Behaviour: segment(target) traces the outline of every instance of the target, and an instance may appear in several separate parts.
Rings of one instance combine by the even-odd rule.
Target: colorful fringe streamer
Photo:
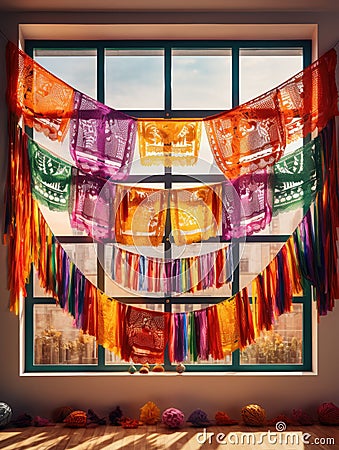
[[[302,279],[307,279],[314,288],[319,315],[324,315],[333,308],[335,299],[338,295],[337,249],[335,231],[338,226],[339,196],[338,176],[335,169],[338,159],[334,121],[329,122],[320,135],[324,150],[321,155],[323,188],[316,197],[313,220],[309,209],[293,234],[271,262],[253,281],[252,306],[249,305],[247,287],[230,299],[211,307],[171,319],[169,314],[149,311],[124,305],[108,297],[88,281],[68,256],[51,231],[31,194],[31,182],[28,169],[28,140],[11,116],[9,121],[10,149],[6,217],[6,240],[9,246],[9,266],[10,310],[18,313],[19,298],[26,295],[25,288],[33,262],[37,270],[41,286],[48,293],[55,298],[61,307],[74,317],[74,325],[95,337],[98,343],[111,350],[123,359],[138,362],[162,362],[165,348],[169,339],[170,356],[175,362],[190,356],[193,361],[224,357],[236,349],[251,344],[260,331],[271,329],[277,317],[291,310],[293,296],[302,294]],[[216,257],[215,286],[226,266],[225,252],[217,251]],[[153,274],[151,289],[158,289],[158,277],[160,270],[155,262],[150,260],[147,269],[147,275]],[[180,274],[180,260],[174,260],[173,275]],[[133,254],[125,255],[131,267],[137,268]],[[190,272],[191,279],[196,281],[196,276]],[[187,278],[182,285],[190,285]],[[146,263],[142,273],[146,275]],[[171,273],[167,266],[167,274]]]
[[[16,314],[19,312],[19,301],[20,297],[26,297],[26,285],[28,281],[31,269],[31,244],[32,232],[31,228],[32,212],[32,199],[31,192],[29,167],[27,147],[27,137],[22,132],[21,128],[17,126],[16,118],[10,115],[9,120],[8,132],[9,136],[9,153],[8,174],[6,196],[6,215],[4,239],[8,246],[8,288],[10,292],[10,310]]]
[[[147,257],[143,255],[133,253],[118,247],[113,246],[111,269],[112,279],[120,285],[136,291],[154,293],[164,293],[168,292],[177,293],[191,292],[192,293],[214,287],[219,288],[232,281],[233,273],[232,246],[226,246],[216,251],[207,254],[170,260]]]
[[[70,259],[51,231],[41,213],[36,202],[31,200],[31,219],[27,241],[31,243],[27,249],[29,265],[33,262],[37,270],[41,286],[56,299],[60,306],[74,317],[74,325],[87,333],[96,337],[98,343],[112,351],[126,361],[157,363],[163,362],[165,347],[169,341],[170,357],[172,362],[183,360],[188,356],[195,361],[206,361],[210,356],[221,359],[238,348],[242,348],[254,342],[255,330],[269,330],[278,316],[291,310],[292,297],[297,291],[300,295],[301,280],[300,275],[307,265],[310,269],[309,255],[318,256],[310,235],[310,216],[308,212],[294,234],[279,252],[274,260],[255,279],[256,290],[251,294],[255,301],[251,309],[246,288],[231,298],[208,308],[178,315],[146,310],[125,305],[108,297],[87,280]],[[324,314],[328,301],[332,302],[331,291],[329,293],[321,291],[322,286],[316,283],[315,273],[311,270],[309,278],[319,291],[320,314]],[[25,261],[19,260],[18,270],[10,274],[22,274],[25,267]],[[290,272],[302,265],[301,271]],[[294,245],[290,245],[293,238]]]

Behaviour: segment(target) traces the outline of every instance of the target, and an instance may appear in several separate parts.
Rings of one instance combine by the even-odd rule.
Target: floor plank
[[[175,450],[223,449],[230,448],[237,450],[252,450],[256,449],[267,450],[278,450],[282,449],[295,450],[332,450],[339,449],[339,427],[326,427],[319,425],[308,427],[289,427],[288,432],[308,433],[309,439],[307,446],[301,443],[297,446],[291,445],[270,445],[267,439],[263,444],[235,445],[226,445],[217,441],[217,437],[221,433],[230,436],[230,432],[233,436],[248,433],[267,433],[268,429],[262,428],[251,428],[243,426],[221,427],[214,426],[207,428],[205,435],[197,433],[204,433],[204,429],[186,427],[174,431],[166,429],[163,425],[143,426],[133,430],[109,425],[76,429],[65,428],[61,423],[51,427],[39,428],[31,427],[22,429],[18,428],[11,428],[4,430],[0,430],[0,448],[8,450],[122,450],[160,450],[164,449]],[[269,427],[270,432],[275,432],[274,427]]]

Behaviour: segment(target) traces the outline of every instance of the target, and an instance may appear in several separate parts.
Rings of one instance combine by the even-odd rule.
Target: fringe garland
[[[95,337],[97,342],[127,361],[142,362],[162,362],[164,346],[169,342],[169,355],[171,362],[180,362],[185,360],[188,356],[194,360],[207,360],[210,356],[217,361],[238,348],[242,349],[255,341],[255,330],[269,330],[277,317],[291,310],[291,300],[296,286],[300,289],[301,278],[298,271],[290,276],[289,271],[285,271],[287,275],[283,280],[279,277],[286,267],[291,267],[290,260],[296,261],[294,249],[298,248],[297,238],[292,237],[294,245],[285,244],[272,262],[253,280],[257,290],[251,293],[259,310],[256,318],[255,307],[250,305],[247,287],[231,298],[208,308],[187,313],[171,314],[144,310],[123,304],[107,296],[92,284],[80,271],[70,259],[60,244],[53,235],[35,201],[33,201],[32,228],[33,233],[32,246],[32,261],[37,268],[40,284],[49,294],[55,298],[60,307],[74,317],[74,326]],[[152,341],[147,340],[147,354],[153,356],[146,356],[140,351],[136,352],[135,345],[127,344],[133,335],[139,347],[143,341],[146,330]],[[307,214],[296,230],[304,229],[308,221]],[[284,302],[280,303],[280,284],[284,284]],[[164,322],[160,329],[154,330],[149,324],[155,322],[159,328],[159,320]],[[155,338],[160,332],[164,336],[159,344]],[[150,319],[148,315],[156,315],[159,319]],[[268,293],[276,285],[276,292],[271,291],[271,298]],[[322,309],[319,311],[324,312],[324,304],[320,303]],[[134,314],[137,318],[132,320]],[[269,279],[271,283],[268,288]]]
[[[135,291],[154,293],[169,292],[181,293],[188,292],[192,293],[214,287],[219,288],[233,280],[233,267],[232,246],[228,245],[211,253],[195,256],[171,260],[147,257],[143,255],[132,253],[119,247],[113,246],[111,265],[111,273],[112,279],[122,286]]]
[[[316,196],[313,218],[309,209],[291,237],[273,260],[252,282],[252,308],[249,302],[247,287],[232,297],[214,306],[180,315],[144,310],[123,304],[109,297],[90,282],[71,260],[53,234],[32,196],[27,147],[27,137],[18,126],[18,118],[9,114],[9,147],[10,159],[7,190],[5,241],[8,245],[8,284],[10,291],[10,310],[18,314],[20,298],[26,296],[26,287],[33,262],[37,271],[41,287],[56,300],[60,307],[74,317],[74,326],[95,337],[97,342],[126,361],[158,363],[163,362],[165,347],[169,344],[171,362],[183,360],[188,356],[194,361],[225,357],[237,348],[241,349],[254,342],[255,336],[263,330],[269,330],[277,317],[291,310],[293,295],[300,294],[302,283],[308,280],[313,287],[319,315],[325,315],[334,308],[334,299],[339,297],[337,233],[339,222],[339,194],[338,151],[336,143],[334,119],[327,120],[337,114],[337,92],[333,77],[337,54],[332,50],[303,73],[280,87],[286,130],[279,129],[282,133],[271,146],[274,151],[258,159],[256,151],[269,149],[254,148],[251,155],[244,155],[233,130],[247,117],[248,105],[242,105],[239,110],[206,120],[206,124],[214,129],[220,120],[232,131],[233,141],[231,147],[233,167],[226,167],[216,139],[211,145],[221,170],[233,176],[240,174],[243,167],[254,167],[257,163],[269,165],[280,158],[286,138],[293,140],[295,136],[304,135],[318,127],[322,143],[322,189]],[[61,140],[65,135],[72,112],[73,89],[65,85],[58,99],[51,90],[48,97],[39,95],[29,74],[23,73],[22,85],[18,86],[18,59],[22,59],[44,76],[49,74],[25,56],[10,44],[6,54],[15,66],[12,74],[8,67],[9,88],[8,93],[9,107],[13,114],[23,115],[26,124],[40,130],[44,127],[51,139]],[[174,290],[179,293],[181,289],[192,291],[194,285],[204,289],[211,284],[221,286],[220,276],[226,265],[224,253],[216,253],[216,271],[201,280],[190,259],[175,260],[172,266],[163,266],[161,271],[176,279]],[[121,273],[134,289],[140,287],[140,277],[151,277],[150,290],[157,292],[160,288],[160,265],[153,260],[137,264],[137,258],[127,253],[120,257],[140,273],[137,280],[120,268]],[[289,105],[300,77],[307,87],[311,78],[318,77],[316,84],[324,90],[309,96],[296,109],[300,117],[301,130],[298,134],[299,121],[293,115]],[[253,110],[260,113],[258,123],[267,118],[261,99],[254,99]],[[313,118],[310,99],[319,94],[322,107]],[[272,113],[279,114],[275,106],[280,101],[275,92]],[[34,104],[39,100],[40,111],[34,111]],[[230,124],[226,121],[235,114],[239,115]],[[59,85],[59,80],[50,76],[53,83]],[[246,135],[244,141],[251,137]]]
[[[253,323],[252,314],[249,301],[247,288],[246,287],[239,292],[235,295],[236,307],[237,322],[239,327],[239,348],[242,349],[254,342],[254,330]]]
[[[208,308],[179,315],[145,310],[122,304],[104,294],[87,279],[70,259],[51,231],[31,194],[30,178],[27,169],[27,140],[16,123],[16,119],[11,117],[9,122],[11,159],[9,167],[7,198],[5,239],[9,248],[9,266],[10,310],[18,314],[19,297],[26,295],[25,285],[28,280],[32,262],[37,270],[41,287],[55,298],[60,307],[74,317],[74,326],[95,337],[98,343],[112,351],[124,360],[162,362],[165,346],[169,344],[171,362],[183,360],[188,356],[194,361],[212,358],[223,358],[237,348],[242,348],[254,342],[255,337],[264,329],[269,330],[278,316],[291,310],[293,295],[300,295],[303,280],[307,279],[314,288],[319,315],[324,315],[334,307],[334,299],[338,297],[338,272],[336,264],[338,257],[335,232],[338,225],[339,197],[338,177],[335,170],[338,159],[333,120],[322,135],[324,148],[323,157],[323,189],[316,198],[313,220],[309,209],[292,235],[268,266],[254,279],[252,291],[252,308],[249,302],[247,287],[230,299]],[[183,287],[192,286],[192,282],[196,283],[196,275],[189,270],[190,278],[182,277],[180,270],[180,260],[175,260],[171,270],[165,267],[167,274],[179,275]],[[151,259],[146,272],[146,263],[140,273],[157,274],[152,280],[152,289],[159,289],[159,270]],[[207,279],[216,282],[226,265],[223,255],[216,254],[217,270]],[[120,259],[127,259],[131,267],[139,267],[131,254],[125,254]],[[129,275],[119,265],[121,272],[131,282]],[[140,281],[131,281],[134,287],[140,286]],[[183,267],[191,266],[184,260]],[[202,286],[211,281],[202,280]]]
[[[8,170],[6,198],[6,212],[4,236],[4,241],[8,246],[8,288],[10,292],[10,311],[19,314],[19,297],[26,297],[26,285],[28,281],[31,268],[31,242],[32,232],[31,228],[32,208],[32,200],[30,182],[30,173],[26,170],[29,165],[27,147],[27,137],[17,125],[17,119],[11,114],[8,121],[9,145],[9,153],[10,157],[8,166]]]

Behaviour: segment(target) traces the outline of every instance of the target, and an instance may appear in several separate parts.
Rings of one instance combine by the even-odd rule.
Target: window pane
[[[240,103],[243,103],[260,95],[277,86],[303,69],[303,52],[302,48],[288,49],[274,49],[240,49]]]
[[[41,365],[48,364],[59,365],[97,364],[97,350],[95,338],[85,334],[73,327],[73,318],[56,305],[45,305],[35,304],[34,309],[34,365]]]
[[[67,253],[71,259],[79,269],[92,283],[96,284],[97,276],[97,244],[62,244],[64,249]]]
[[[268,235],[266,234],[275,235],[283,234],[286,235],[291,235],[297,226],[300,222],[303,216],[303,212],[301,208],[289,211],[280,214],[272,218],[271,222],[265,227],[266,228],[255,235]]]
[[[97,245],[92,243],[90,244],[81,243],[77,244],[61,244],[64,249],[70,258],[85,276],[89,280],[96,285],[97,277],[97,269],[96,265],[97,261]],[[45,297],[49,298],[52,296],[45,293],[44,289],[40,287],[40,285],[36,270],[34,270],[33,283],[33,297]]]
[[[250,296],[252,287],[251,284],[252,280],[263,270],[276,255],[284,243],[243,243],[240,253],[240,288],[247,286]]]
[[[75,50],[65,49],[34,49],[34,60],[56,76],[67,83],[72,87],[94,98],[97,96],[97,65],[96,50],[86,49],[79,49]],[[52,141],[46,137],[43,133],[39,133],[34,130],[34,139],[42,145],[70,163],[74,163],[69,152],[69,135],[67,134],[63,142]]]
[[[36,297],[40,297],[51,298],[51,295],[45,292],[45,291],[40,285],[39,279],[38,276],[37,272],[34,268],[33,275],[33,296]]]
[[[220,109],[222,110],[231,108],[231,49],[199,49],[195,50],[172,50],[172,84],[173,90],[172,109],[185,109],[196,110],[211,109],[209,110]]]
[[[191,166],[184,166],[177,165],[172,167],[172,174],[181,174],[185,175],[189,174],[191,176],[195,174],[216,174],[220,175],[222,173],[215,162],[206,132],[204,124],[202,127],[200,147],[199,149],[197,162]]]
[[[226,110],[232,107],[232,49],[189,49],[172,49],[171,86],[172,109],[187,114],[191,110]],[[105,49],[105,62],[98,70],[104,70],[105,84],[105,103],[119,110],[145,110],[145,114],[152,114],[152,110],[158,110],[161,116],[165,106],[164,61],[165,52],[159,46],[157,50],[139,49]],[[53,304],[34,304],[33,309],[34,365],[49,364],[66,365],[77,364],[98,364],[95,338],[84,335],[73,327],[74,319]],[[273,88],[301,70],[303,65],[303,48],[269,48],[240,49],[239,74],[240,104]],[[250,364],[302,364],[303,314],[303,304],[294,304],[293,312],[279,316],[272,331],[263,333],[256,339],[256,343],[240,352],[240,362],[244,370],[251,370]],[[148,292],[139,288],[132,289],[130,280],[119,282],[112,280],[112,249],[116,244],[105,244],[102,260],[98,260],[96,244],[73,244],[61,244],[78,267],[92,283],[97,284],[97,263],[104,267],[104,291],[113,298],[125,297],[125,301],[138,307],[164,312],[165,292]],[[35,49],[33,58],[48,70],[77,89],[95,98],[97,94],[97,50]],[[239,279],[234,280],[241,287],[247,286],[251,296],[251,282],[275,256],[283,244],[268,242],[247,243],[245,239],[240,245]],[[192,293],[172,294],[171,313],[186,312],[204,309],[218,301],[231,296],[233,287],[228,283],[218,289],[214,287]],[[202,136],[198,163],[191,167],[173,167],[171,174],[196,175],[197,183],[172,183],[173,189],[194,187],[200,184],[199,174],[221,174],[216,164],[203,125]],[[274,217],[271,223],[257,235],[268,235],[291,234],[302,217],[302,210],[298,209]],[[41,210],[55,235],[77,236],[85,234],[70,227],[68,212],[54,212],[41,205]],[[172,258],[185,258],[215,251],[227,244],[216,242],[205,242],[178,247],[172,243]],[[71,162],[68,135],[62,143],[49,141],[43,134],[34,131],[34,139],[63,158]],[[131,173],[143,176],[165,174],[163,165],[146,167],[140,164],[137,139]],[[209,372],[224,364],[232,371],[232,354],[228,354],[223,361],[207,360],[194,361],[190,354],[184,362],[187,365],[209,365]],[[121,246],[125,250],[153,258],[163,258],[164,244],[156,248],[148,247]],[[105,361],[112,371],[117,370],[117,365],[123,365],[122,371],[127,371],[130,362],[122,361],[106,349]],[[45,297],[34,272],[33,283],[33,296]],[[140,187],[155,187],[164,188],[164,184],[142,183]],[[287,153],[302,145],[301,140],[288,146]],[[128,272],[127,267],[124,271],[125,279]],[[238,263],[233,262],[234,269]]]
[[[303,311],[303,306],[300,304],[293,304],[293,312],[278,317],[272,331],[265,331],[256,339],[256,343],[245,348],[240,355],[240,363],[244,365],[249,364],[302,364],[303,360],[302,351],[302,341],[303,331],[302,327]]]
[[[96,99],[96,76],[97,72],[96,65],[96,50],[82,49],[75,50],[63,49],[34,49],[34,58],[39,64],[74,88]]]
[[[138,109],[142,110],[153,109],[164,109],[164,50],[106,50],[106,54],[105,92],[106,98],[105,103],[116,109]]]
[[[45,219],[48,225],[56,236],[80,236],[85,235],[85,233],[76,229],[71,227],[69,217],[69,213],[66,211],[52,211],[47,207],[43,205],[39,204],[39,208],[42,212]]]

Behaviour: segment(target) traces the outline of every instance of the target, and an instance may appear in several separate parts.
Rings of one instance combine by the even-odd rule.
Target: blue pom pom
[[[196,409],[198,410],[193,411],[189,417],[187,421],[188,423],[189,421],[192,425],[197,427],[210,425],[210,422],[208,418],[206,413],[202,410],[200,409]]]

